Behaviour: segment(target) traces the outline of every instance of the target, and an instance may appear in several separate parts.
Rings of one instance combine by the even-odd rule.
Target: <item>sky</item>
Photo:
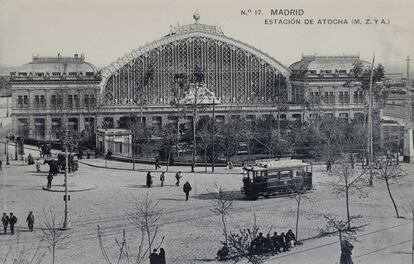
[[[168,34],[171,25],[194,23],[193,14],[198,9],[201,23],[220,26],[225,35],[239,40],[255,47],[268,54],[286,66],[300,59],[302,54],[332,55],[359,54],[361,58],[370,61],[374,52],[376,62],[405,69],[407,55],[414,57],[414,0],[367,0],[363,1],[345,0],[291,0],[287,1],[255,0],[176,0],[172,1],[158,0],[0,0],[0,66],[18,66],[31,61],[32,55],[55,56],[59,53],[68,56],[78,53],[84,53],[87,61],[99,67],[103,67],[132,50]],[[342,25],[304,24],[306,19],[331,19],[347,19],[348,24]],[[302,9],[305,13],[300,16],[270,15],[270,9]],[[301,25],[281,24],[265,25],[265,19],[293,19],[300,19]],[[367,19],[374,23],[373,19],[383,19],[390,24],[374,25],[364,25]],[[357,25],[350,24],[353,18],[361,19],[362,24]],[[253,10],[247,15],[241,15],[241,10]],[[252,15],[259,9],[261,15]]]

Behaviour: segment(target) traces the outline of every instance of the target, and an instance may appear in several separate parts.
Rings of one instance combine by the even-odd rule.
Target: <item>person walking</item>
[[[149,171],[147,174],[146,181],[146,185],[149,189],[151,187],[152,183],[152,177]]]
[[[155,160],[155,170],[158,170],[156,169],[161,168],[161,165],[160,167],[158,156]]]
[[[51,189],[52,184],[53,176],[51,172],[49,172],[47,178],[47,189]]]
[[[184,184],[183,189],[183,190],[186,196],[186,200],[187,202],[189,198],[189,194],[192,189],[192,188],[189,182],[188,181]]]
[[[176,180],[176,184],[174,185],[179,186],[180,184],[180,179],[182,176],[181,175],[181,171],[178,171],[175,176]]]
[[[165,252],[164,248],[160,248],[159,259],[159,264],[166,264]]]
[[[9,216],[5,213],[3,213],[3,216],[1,220],[3,225],[4,234],[8,233],[7,232],[7,228],[9,223]]]
[[[165,179],[165,172],[162,172],[160,176],[161,187],[163,187]]]
[[[159,255],[157,253],[157,249],[154,249],[152,253],[150,254],[149,259],[150,260],[150,264],[159,264]]]
[[[27,164],[29,165],[31,165],[35,164],[33,156],[32,157],[31,153],[29,153],[27,159]]]
[[[32,211],[30,211],[28,216],[27,217],[26,221],[28,225],[29,231],[32,232],[33,232],[34,220],[35,222],[34,216]]]
[[[41,172],[40,167],[41,167],[41,163],[39,159],[37,159],[36,162],[36,166],[37,172]]]
[[[14,214],[13,216],[13,212],[11,212],[9,218],[10,230],[12,235],[14,235],[14,226],[17,222],[18,219],[17,218]]]

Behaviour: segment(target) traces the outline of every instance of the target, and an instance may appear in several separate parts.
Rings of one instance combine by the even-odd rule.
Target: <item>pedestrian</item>
[[[165,172],[162,172],[160,176],[161,187],[163,187],[165,179]]]
[[[30,152],[27,159],[27,161],[28,165],[32,165],[35,164],[33,157]]]
[[[326,168],[327,172],[331,172],[331,162],[330,157],[327,161],[327,165]]]
[[[162,167],[159,165],[159,161],[158,156],[155,160],[155,170],[157,170],[157,169]]]
[[[2,161],[0,159],[0,171],[2,171]]]
[[[184,184],[183,189],[183,190],[186,196],[186,201],[188,201],[190,190],[191,192],[192,188],[189,182],[188,181]]]
[[[9,223],[9,216],[5,213],[3,213],[3,216],[1,220],[3,225],[4,234],[8,233],[7,232],[7,228]]]
[[[152,183],[152,177],[149,171],[147,174],[146,181],[146,185],[149,189],[151,187]]]
[[[289,229],[285,236],[286,243],[290,246],[288,247],[294,247],[296,244],[297,243],[295,234],[293,233],[291,229]]]
[[[271,237],[273,245],[273,254],[277,254],[282,252],[280,251],[281,245],[279,243],[279,237],[277,233],[278,232],[274,232],[273,236]]]
[[[178,171],[175,176],[176,180],[176,184],[174,185],[179,186],[180,184],[180,179],[182,176],[181,175],[181,171]]]
[[[9,218],[10,230],[12,235],[14,235],[14,226],[17,222],[17,220],[18,220],[16,216],[15,217],[11,211]]]
[[[354,160],[353,153],[350,153],[350,160],[351,166],[354,170]]]
[[[52,172],[49,171],[47,178],[47,189],[50,189],[52,185],[52,183],[53,177]]]
[[[230,169],[230,170],[234,168],[234,166],[232,162],[233,161],[228,161],[227,166],[228,164],[228,169]]]
[[[164,248],[160,248],[159,259],[159,263],[162,264],[166,264],[165,252]]]
[[[159,264],[159,255],[157,253],[157,249],[154,249],[152,253],[151,253],[149,257],[150,261],[150,264]]]
[[[37,172],[41,172],[40,167],[41,167],[41,163],[39,159],[37,159],[36,162],[36,166]]]
[[[353,264],[352,257],[351,258],[353,247],[353,246],[349,241],[345,240],[344,239],[341,243],[341,249],[340,264]]]
[[[32,211],[30,211],[28,216],[27,217],[26,221],[28,225],[29,231],[32,232],[33,232],[34,220],[35,222],[34,216]]]

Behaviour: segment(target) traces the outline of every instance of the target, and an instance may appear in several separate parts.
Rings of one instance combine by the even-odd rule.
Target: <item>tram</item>
[[[243,186],[241,189],[242,194],[246,195],[246,198],[254,200],[261,196],[267,197],[277,195],[309,190],[312,188],[312,164],[306,163],[300,160],[282,160],[267,159],[263,160],[257,160],[253,166],[245,166],[243,169]]]

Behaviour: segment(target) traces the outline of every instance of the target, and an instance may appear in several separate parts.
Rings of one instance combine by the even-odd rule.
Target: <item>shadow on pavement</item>
[[[231,200],[246,200],[244,196],[244,195],[241,194],[240,191],[223,191],[225,198]],[[193,196],[195,199],[206,200],[213,200],[217,199],[217,193],[205,193],[201,194]]]

